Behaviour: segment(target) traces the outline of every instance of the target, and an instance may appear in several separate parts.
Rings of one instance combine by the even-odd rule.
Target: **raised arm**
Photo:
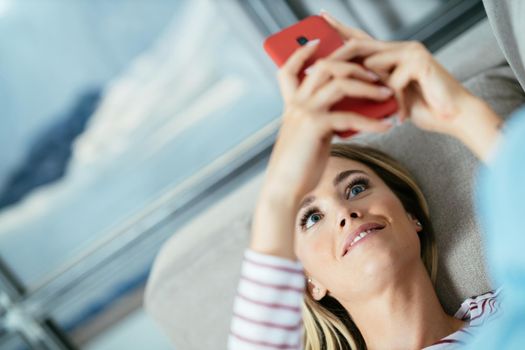
[[[345,96],[364,97],[380,101],[391,97],[392,93],[390,89],[372,84],[377,78],[359,65],[347,61],[360,54],[357,46],[350,44],[343,46],[327,58],[317,62],[309,75],[300,83],[297,77],[300,69],[316,49],[315,42],[310,45],[300,48],[279,71],[278,76],[281,91],[285,104],[281,128],[271,156],[264,183],[255,212],[250,249],[258,252],[288,258],[294,260],[293,238],[295,215],[301,198],[317,185],[327,162],[333,133],[346,131],[350,129],[356,130],[382,132],[387,130],[392,126],[384,122],[364,117],[351,112],[343,112],[329,111],[330,106]]]
[[[271,156],[264,183],[254,215],[250,248],[245,254],[238,291],[235,301],[229,340],[229,349],[297,349],[301,347],[302,322],[301,305],[303,297],[305,280],[301,264],[297,262],[294,250],[294,236],[295,218],[299,203],[303,196],[315,188],[321,177],[328,159],[333,132],[352,130],[387,131],[392,125],[348,112],[337,112],[329,111],[330,106],[346,95],[382,100],[392,97],[392,90],[372,84],[378,78],[357,64],[346,62],[359,53],[354,44],[344,46],[327,58],[317,62],[309,75],[300,83],[297,77],[300,69],[316,49],[316,42],[297,50],[279,72],[278,78],[285,105],[281,128]]]

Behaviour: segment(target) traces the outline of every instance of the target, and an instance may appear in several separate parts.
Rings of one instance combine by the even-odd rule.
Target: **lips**
[[[361,232],[364,232],[372,230],[379,231],[377,230],[382,230],[385,226],[378,223],[376,223],[370,222],[372,223],[367,223],[363,224],[360,226],[354,231],[347,236],[344,242],[342,247],[341,256],[345,256],[350,249],[351,249],[352,243],[357,237]]]

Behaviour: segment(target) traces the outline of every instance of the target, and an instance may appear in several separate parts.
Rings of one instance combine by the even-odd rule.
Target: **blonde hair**
[[[435,285],[437,270],[437,250],[434,238],[434,234],[430,223],[428,206],[421,190],[409,173],[399,162],[381,151],[366,146],[354,144],[333,144],[331,150],[331,156],[353,160],[361,163],[372,169],[399,198],[405,210],[418,218],[424,228],[418,235],[420,240],[421,250],[421,257],[432,281]],[[310,294],[305,290],[302,308],[303,309],[304,337],[305,350],[352,349],[366,349],[366,344],[359,330],[344,307],[334,298],[328,295],[318,301],[314,300]]]

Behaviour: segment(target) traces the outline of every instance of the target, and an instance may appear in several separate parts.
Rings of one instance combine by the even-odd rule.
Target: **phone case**
[[[279,32],[268,37],[264,43],[264,49],[278,67],[282,66],[297,48],[309,41],[316,39],[320,39],[319,46],[314,54],[304,65],[299,75],[301,81],[305,75],[304,71],[318,59],[327,56],[339,47],[343,45],[344,41],[336,30],[320,16],[311,16]],[[393,97],[388,100],[380,102],[368,99],[346,97],[341,100],[332,106],[330,110],[352,111],[368,117],[377,119],[389,117],[399,109],[395,98]],[[357,132],[350,130],[338,134],[339,137],[349,137]],[[354,60],[356,63],[360,60]]]

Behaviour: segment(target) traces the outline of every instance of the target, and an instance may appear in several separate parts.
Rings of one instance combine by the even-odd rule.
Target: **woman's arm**
[[[312,45],[299,48],[279,71],[278,78],[285,105],[281,127],[269,163],[262,190],[255,211],[250,248],[258,252],[291,259],[295,259],[293,236],[297,209],[301,198],[315,188],[324,170],[328,158],[333,133],[350,130],[383,132],[389,129],[391,125],[350,112],[330,111],[331,106],[345,96],[360,97],[381,101],[392,96],[392,90],[373,84],[378,78],[357,64],[347,61],[360,54],[358,48],[352,45],[344,45],[328,57],[315,63],[311,72],[301,83],[298,78],[299,71],[316,49],[315,41]]]
[[[392,96],[392,91],[376,85],[377,77],[359,65],[347,61],[359,54],[354,46],[343,46],[328,57],[317,62],[302,83],[297,79],[300,69],[316,49],[315,43],[301,48],[294,53],[279,72],[278,78],[285,105],[281,127],[270,160],[254,216],[250,249],[246,252],[234,308],[229,344],[229,349],[299,349],[302,330],[302,316],[300,308],[303,299],[305,279],[301,264],[297,262],[294,250],[294,237],[295,219],[299,203],[303,196],[315,188],[323,172],[328,158],[333,133],[350,129],[381,132],[390,129],[390,124],[364,117],[350,112],[330,111],[330,106],[345,96],[364,97],[376,100],[384,100]]]
[[[451,134],[461,141],[465,145],[481,160],[488,163],[492,155],[496,149],[502,135],[501,130],[503,122],[500,116],[495,113],[484,101],[474,97],[464,109],[465,114],[458,119],[458,124]]]
[[[229,350],[244,349],[301,349],[302,322],[301,305],[304,286],[304,277],[301,264],[290,260],[258,253],[249,250],[245,252],[240,280],[234,304],[228,347]]]

